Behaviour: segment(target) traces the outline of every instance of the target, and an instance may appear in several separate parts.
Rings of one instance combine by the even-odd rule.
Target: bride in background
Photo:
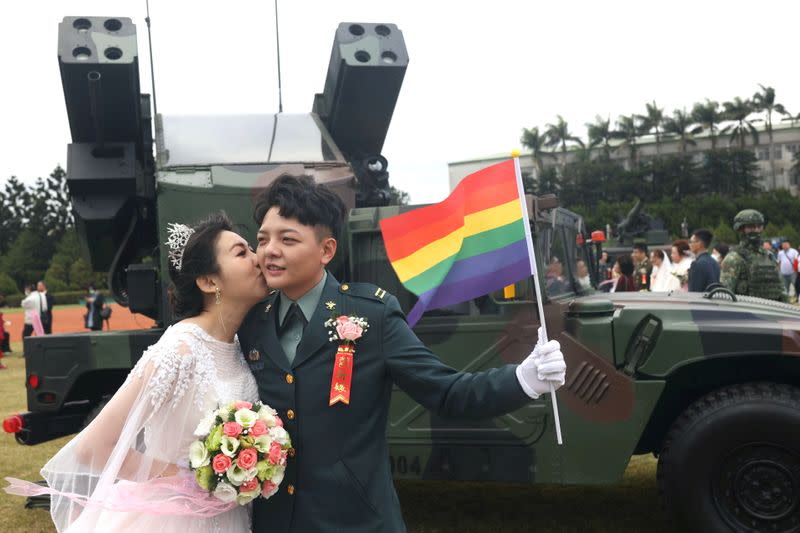
[[[121,387],[93,421],[53,457],[41,471],[48,488],[11,478],[7,492],[20,495],[51,494],[51,515],[58,531],[148,531],[162,533],[180,531],[250,531],[250,507],[222,501],[199,489],[188,466],[189,446],[196,438],[193,434],[200,420],[221,404],[236,400],[257,401],[257,385],[246,364],[235,334],[248,310],[267,295],[268,289],[253,252],[245,239],[232,231],[232,224],[223,213],[217,213],[191,229],[178,224],[170,228],[172,295],[175,317],[183,319],[166,330],[158,342],[146,350]]]
[[[650,290],[653,292],[667,292],[680,289],[680,280],[672,273],[673,266],[667,254],[663,250],[656,249],[651,252],[651,263],[653,266],[653,270],[651,274],[651,281]]]

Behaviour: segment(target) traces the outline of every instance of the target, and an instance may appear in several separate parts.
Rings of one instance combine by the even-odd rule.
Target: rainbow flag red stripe
[[[464,178],[447,199],[437,204],[424,207],[381,221],[381,228],[388,258],[402,284],[420,300],[407,318],[412,326],[425,310],[460,303],[502,288],[531,275],[533,271],[531,238],[521,181],[513,159],[479,171]]]

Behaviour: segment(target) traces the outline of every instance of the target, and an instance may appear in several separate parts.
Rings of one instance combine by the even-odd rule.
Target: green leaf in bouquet
[[[207,438],[205,442],[206,448],[210,451],[218,451],[220,448],[221,440],[223,436],[223,429],[221,425],[217,425],[211,432]]]
[[[209,491],[213,490],[212,482],[215,486],[215,478],[213,470],[210,466],[203,466],[205,467],[198,468],[195,472],[195,478],[199,486],[205,490]]]
[[[262,460],[264,461],[259,461],[256,465],[258,479],[262,482],[273,477],[275,469],[275,466],[270,464],[267,460]]]

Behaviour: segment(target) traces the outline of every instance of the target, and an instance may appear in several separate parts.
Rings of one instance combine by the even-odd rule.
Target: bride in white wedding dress
[[[250,506],[225,503],[199,489],[188,466],[189,448],[199,421],[219,405],[236,400],[257,401],[257,385],[243,357],[235,333],[247,312],[268,293],[254,254],[245,239],[233,232],[231,222],[221,213],[210,216],[192,230],[184,226],[172,226],[170,233],[174,314],[182,320],[167,329],[159,341],[145,351],[123,385],[93,421],[52,458],[41,471],[48,488],[13,479],[6,491],[16,495],[51,494],[51,515],[58,532],[111,531],[196,532],[211,531],[240,532],[250,531]]]

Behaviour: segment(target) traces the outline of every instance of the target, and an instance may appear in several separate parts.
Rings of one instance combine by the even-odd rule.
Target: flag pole
[[[530,220],[527,208],[522,180],[519,158],[519,152],[515,150],[512,154],[515,170],[518,190],[525,222],[525,231],[532,276],[534,281],[538,310],[542,333],[542,342],[547,342],[548,338],[543,307],[542,296],[537,266],[530,228]],[[551,381],[549,385],[555,425],[557,441],[559,445],[563,444],[558,407],[555,388]]]

